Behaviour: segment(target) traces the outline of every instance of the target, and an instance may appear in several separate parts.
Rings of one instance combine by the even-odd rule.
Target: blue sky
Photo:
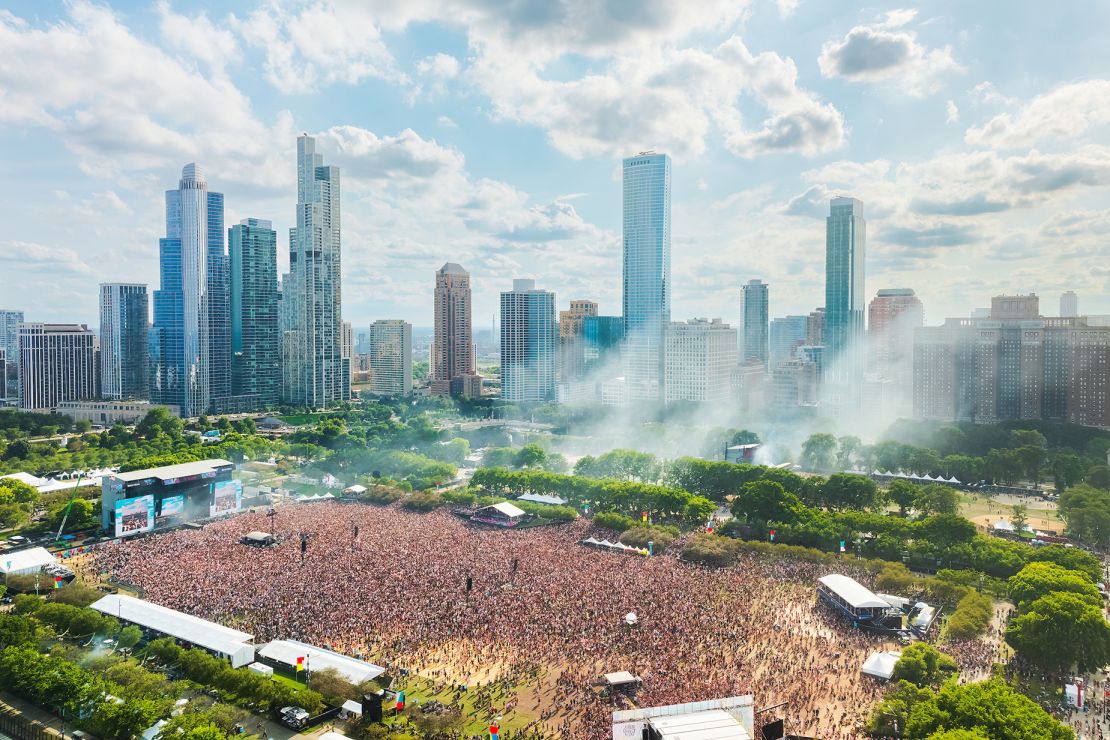
[[[805,0],[667,2],[663,0],[393,0],[91,3],[6,2],[0,14],[0,130],[3,134],[4,229],[0,233],[0,308],[23,308],[29,320],[96,322],[96,283],[123,279],[157,285],[157,240],[163,233],[163,190],[175,187],[182,165],[196,160],[226,197],[228,225],[248,216],[274,220],[282,266],[295,202],[295,136],[306,130],[343,174],[344,315],[359,326],[384,317],[430,325],[433,272],[445,261],[461,262],[474,275],[476,325],[486,326],[513,277],[533,277],[566,307],[572,297],[598,300],[606,314],[620,311],[620,157],[649,148],[673,156],[673,317],[739,317],[739,285],[754,277],[771,283],[771,315],[808,312],[823,302],[824,220],[829,196],[848,193],[864,200],[868,222],[867,290],[913,286],[922,297],[929,323],[988,304],[993,293],[1037,290],[1045,314],[1055,314],[1060,291],[1077,290],[1082,313],[1110,312],[1110,4],[1006,2],[843,5]]]

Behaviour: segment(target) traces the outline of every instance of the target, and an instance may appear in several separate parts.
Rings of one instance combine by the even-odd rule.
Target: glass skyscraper
[[[166,191],[166,237],[160,240],[160,290],[154,292],[154,319],[150,380],[152,403],[178,406],[183,417],[192,417],[218,408],[230,394],[230,323],[227,278],[227,259],[224,249],[224,202],[222,193],[209,192],[203,172],[195,163],[184,166],[178,189]]]
[[[149,395],[149,381],[148,333],[149,323],[147,286],[143,284],[108,283],[100,285],[100,393],[103,398],[116,400],[131,399],[147,399]]]
[[[276,234],[270,221],[248,217],[228,230],[230,281],[232,375],[232,392],[239,400],[240,407],[266,408],[276,405],[280,399],[281,384],[280,345],[276,251]]]
[[[4,355],[0,362],[0,400],[13,399],[18,399],[19,393],[19,380],[18,376],[19,360],[19,325],[25,320],[23,311],[5,310],[0,310],[0,355]]]
[[[865,297],[865,222],[862,202],[856,198],[840,197],[832,199],[826,226],[826,293],[824,331],[826,382],[839,386],[841,392],[849,391],[861,383],[863,368]],[[858,393],[850,396],[858,400]]]
[[[340,188],[340,172],[337,166],[325,166],[321,155],[315,152],[315,139],[304,134],[297,139],[297,164],[298,198],[296,213],[296,227],[290,230],[290,272],[282,282],[283,344],[283,399],[290,403],[315,408],[325,408],[350,398],[350,361],[342,355]]]
[[[758,361],[768,368],[769,360],[769,286],[756,278],[742,286],[743,320],[743,341],[742,358],[743,362]]]
[[[623,361],[627,400],[632,401],[662,401],[664,367],[664,336],[670,323],[671,225],[670,157],[664,154],[644,153],[623,160],[623,311],[625,342]]]
[[[555,314],[555,293],[536,289],[534,280],[518,279],[513,281],[513,290],[501,293],[500,302],[501,324],[501,398],[507,401],[530,402],[552,400],[555,396],[555,381],[557,337]]]

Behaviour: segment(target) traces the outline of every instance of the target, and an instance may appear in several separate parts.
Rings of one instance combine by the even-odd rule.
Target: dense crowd
[[[707,570],[667,555],[649,558],[600,552],[576,544],[593,533],[585,520],[561,527],[510,531],[475,527],[447,513],[415,514],[400,509],[323,503],[281,507],[273,522],[280,544],[260,550],[238,543],[244,532],[271,528],[264,514],[247,514],[196,530],[183,530],[101,548],[93,556],[92,567],[141,587],[147,599],[256,634],[256,642],[279,638],[298,639],[378,662],[397,674],[403,670],[488,695],[487,714],[510,716],[513,711],[534,719],[527,729],[535,736],[589,740],[611,737],[611,712],[621,705],[596,685],[603,673],[627,670],[644,680],[635,700],[643,707],[754,693],[757,708],[781,704],[789,732],[825,738],[855,738],[882,686],[859,674],[863,661],[884,643],[856,631],[815,603],[814,584],[828,566],[748,555],[732,568]],[[866,581],[846,560],[841,571]],[[629,627],[624,617],[635,612],[639,624]],[[301,535],[307,536],[302,566]]]

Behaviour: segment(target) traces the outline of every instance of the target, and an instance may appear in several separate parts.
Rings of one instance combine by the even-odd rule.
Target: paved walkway
[[[19,713],[25,718],[44,726],[47,731],[60,737],[68,737],[68,733],[76,729],[71,725],[65,724],[62,719],[43,709],[23,699],[4,692],[0,692],[0,709],[9,708]]]

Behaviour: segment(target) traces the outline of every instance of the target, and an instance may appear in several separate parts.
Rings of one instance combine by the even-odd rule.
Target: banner
[[[150,531],[154,528],[154,500],[153,495],[145,495],[140,497],[116,500],[115,505],[115,536],[118,538]]]

